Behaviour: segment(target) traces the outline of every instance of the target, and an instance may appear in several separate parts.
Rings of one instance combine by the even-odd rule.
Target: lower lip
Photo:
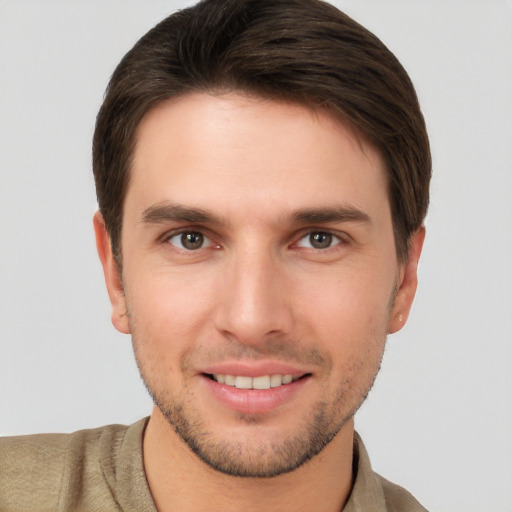
[[[235,387],[222,384],[206,376],[202,376],[204,381],[209,390],[220,403],[228,408],[241,413],[258,414],[269,412],[291,401],[295,396],[303,387],[309,379],[308,375],[290,383],[273,388],[263,390],[247,389],[240,389]]]

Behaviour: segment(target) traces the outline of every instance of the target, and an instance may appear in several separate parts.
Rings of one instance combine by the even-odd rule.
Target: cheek
[[[205,320],[209,317],[211,298],[207,292],[208,287],[204,281],[189,279],[185,276],[174,276],[163,273],[153,273],[151,277],[140,274],[130,282],[126,283],[125,288],[132,332],[136,341],[143,342],[145,346],[149,346],[162,357],[172,357],[189,349],[200,336],[201,331],[205,328]]]
[[[303,319],[307,319],[306,326],[308,336],[315,340],[332,357],[334,381],[341,386],[342,393],[354,393],[358,396],[366,394],[379,368],[386,340],[391,298],[393,294],[394,282],[368,273],[349,272],[345,274],[323,280],[316,279],[314,290],[302,304]]]
[[[323,276],[317,275],[308,282],[303,282],[302,291],[298,290],[294,295],[299,298],[301,304],[300,308],[310,319],[310,324],[322,329],[329,329],[341,336],[346,337],[349,333],[362,335],[365,331],[370,334],[380,327],[388,318],[394,287],[394,281],[390,279],[383,279],[381,274],[351,271]]]

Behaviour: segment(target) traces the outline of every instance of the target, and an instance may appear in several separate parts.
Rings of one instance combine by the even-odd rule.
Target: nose
[[[216,327],[223,335],[234,338],[244,345],[258,345],[269,341],[272,337],[289,334],[293,325],[293,318],[291,304],[291,292],[285,265],[269,249],[251,250],[247,249],[229,258],[221,279],[219,301],[217,305],[215,319]]]

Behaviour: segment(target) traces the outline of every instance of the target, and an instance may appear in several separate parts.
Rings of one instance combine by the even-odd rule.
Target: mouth
[[[254,377],[243,375],[215,374],[205,374],[205,376],[218,383],[221,384],[239,389],[252,390],[264,390],[272,388],[278,388],[292,383],[305,378],[311,375],[310,373],[301,375],[281,374],[263,375]]]
[[[238,363],[218,365],[223,367],[203,369],[202,380],[208,390],[208,395],[215,398],[214,403],[221,404],[228,409],[240,413],[246,413],[259,415],[272,412],[283,406],[291,407],[300,391],[305,389],[312,377],[313,373],[303,373],[294,368],[279,363],[259,365],[267,368],[257,368],[253,365],[245,365]]]

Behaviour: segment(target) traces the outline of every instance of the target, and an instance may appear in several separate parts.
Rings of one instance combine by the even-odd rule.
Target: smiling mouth
[[[280,374],[269,375],[265,375],[254,377],[239,375],[240,376],[221,374],[205,374],[211,379],[221,384],[222,384],[240,389],[249,389],[262,390],[280,387],[291,383],[310,375],[312,374],[306,374],[298,376],[293,376],[289,374],[284,375]]]

